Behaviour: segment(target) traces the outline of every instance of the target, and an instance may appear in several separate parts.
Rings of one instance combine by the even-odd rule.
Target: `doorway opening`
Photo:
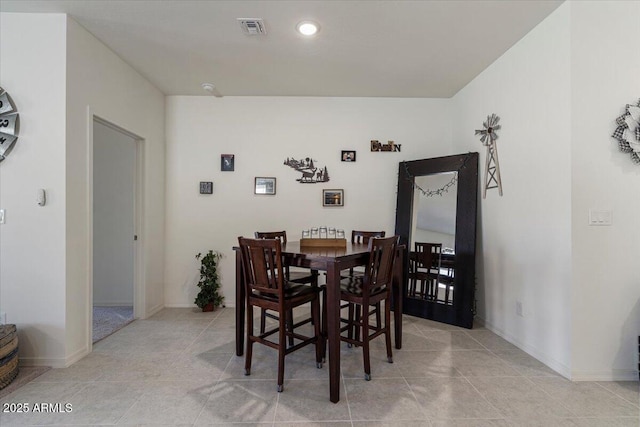
[[[92,117],[92,213],[91,217],[92,229],[91,250],[92,254],[91,297],[91,344],[105,338],[130,323],[139,316],[140,299],[139,260],[138,230],[140,229],[141,183],[141,138],[119,127],[96,116]]]

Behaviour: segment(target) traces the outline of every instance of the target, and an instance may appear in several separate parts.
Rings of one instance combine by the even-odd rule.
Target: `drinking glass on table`
[[[319,238],[324,238],[326,239],[328,234],[327,227],[325,226],[321,226],[319,229]]]
[[[318,228],[311,228],[311,238],[318,238],[319,234],[319,232]]]
[[[310,238],[310,230],[308,229],[304,230],[302,230],[302,237],[303,239],[307,239]]]
[[[343,229],[339,229],[337,230],[336,231],[336,238],[341,239],[345,238],[345,233]]]
[[[337,238],[336,237],[336,229],[332,227],[328,228],[328,238],[333,239]]]

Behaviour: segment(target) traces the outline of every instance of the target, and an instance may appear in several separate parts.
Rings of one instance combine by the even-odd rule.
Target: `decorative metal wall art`
[[[500,118],[495,114],[491,114],[483,124],[483,129],[475,130],[475,135],[481,135],[480,140],[487,149],[485,167],[485,183],[483,191],[483,198],[486,198],[486,193],[487,189],[498,188],[500,197],[503,195],[502,188],[496,141],[498,138],[497,130],[501,129],[501,125],[499,125]]]
[[[632,161],[636,164],[640,164],[640,98],[636,105],[626,104],[625,113],[620,116],[616,119],[617,127],[612,136],[617,140],[620,151],[630,154]]]
[[[401,144],[395,144],[395,142],[390,140],[385,144],[380,143],[378,140],[371,140],[371,152],[377,152],[381,151],[390,152],[401,152]]]
[[[0,162],[2,162],[8,155],[18,138],[19,124],[19,114],[8,93],[6,92],[0,87]]]
[[[330,179],[327,167],[326,166],[322,167],[315,166],[314,161],[311,157],[306,157],[306,158],[299,160],[288,158],[284,161],[284,164],[294,169],[302,174],[302,176],[296,180],[301,183],[317,183],[328,182]]]

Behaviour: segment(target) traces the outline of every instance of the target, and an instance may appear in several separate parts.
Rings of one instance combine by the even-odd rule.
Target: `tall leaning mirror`
[[[403,313],[468,328],[473,326],[475,291],[475,254],[478,187],[478,152],[404,162],[399,163],[396,226],[395,231],[408,250],[404,258]]]

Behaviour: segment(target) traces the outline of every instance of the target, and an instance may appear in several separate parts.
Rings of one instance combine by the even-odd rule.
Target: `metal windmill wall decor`
[[[617,128],[611,136],[617,140],[620,151],[630,154],[632,162],[636,164],[640,164],[640,98],[636,105],[626,104],[625,113],[620,116],[616,119]]]
[[[483,124],[483,129],[475,130],[475,135],[481,135],[480,140],[487,149],[485,167],[485,184],[483,190],[483,198],[486,198],[486,189],[497,188],[501,197],[503,195],[502,188],[498,155],[496,141],[498,138],[497,130],[501,129],[501,125],[498,124],[500,119],[496,114],[491,114]]]

